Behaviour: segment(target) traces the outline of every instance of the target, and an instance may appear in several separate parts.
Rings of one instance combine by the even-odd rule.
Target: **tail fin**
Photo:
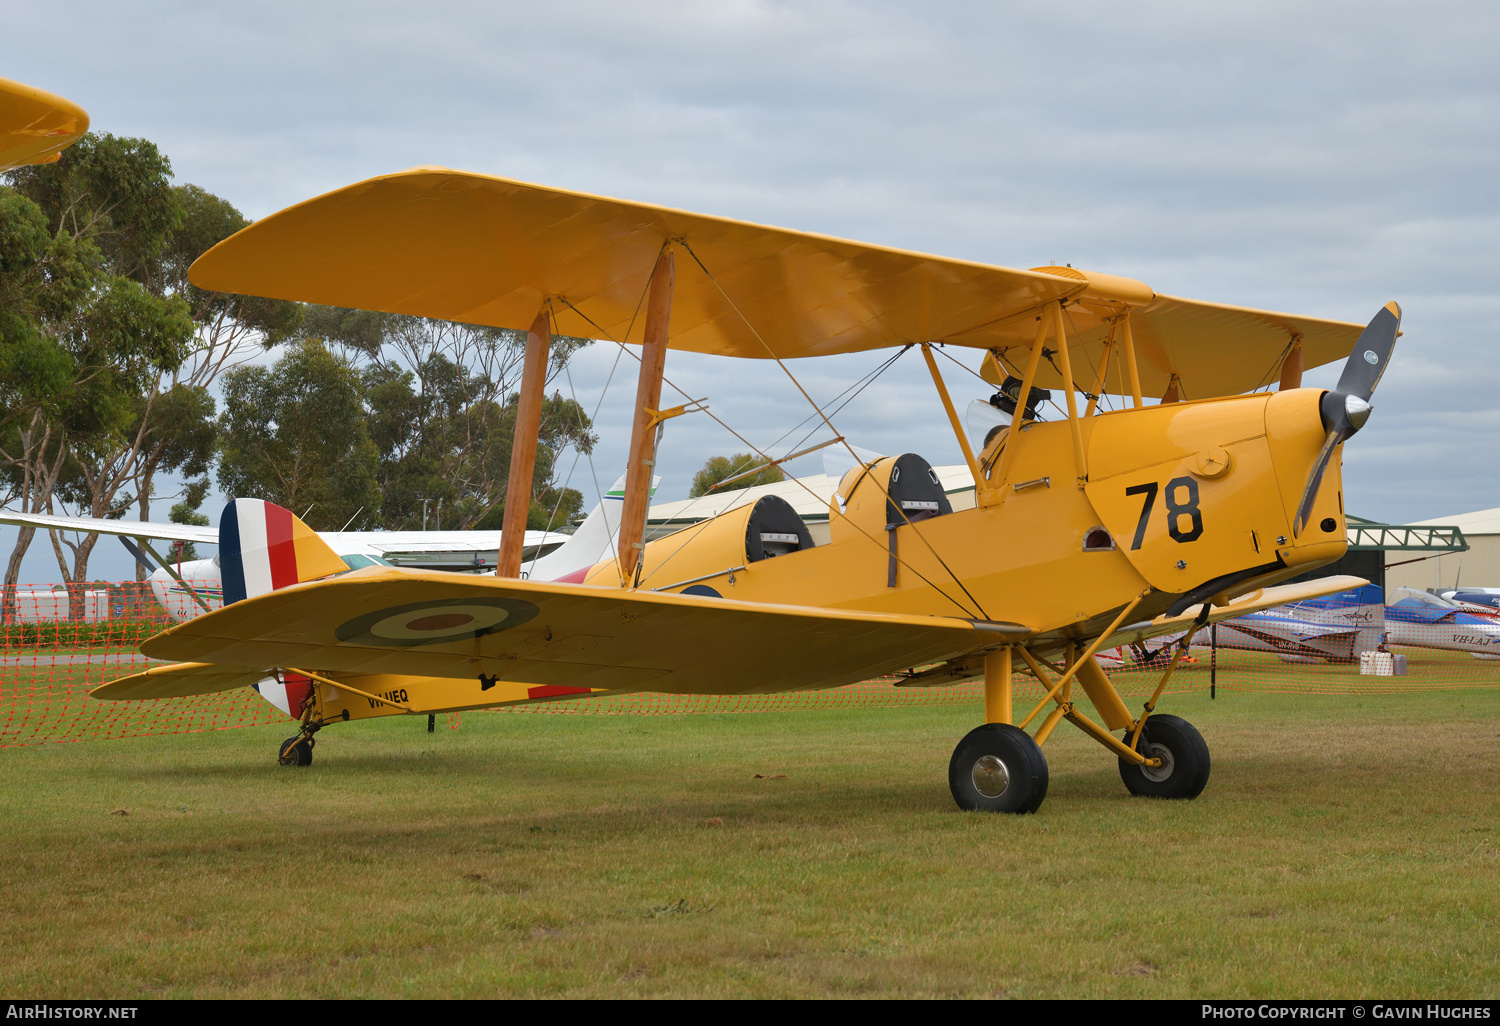
[[[523,564],[523,569],[530,578],[537,580],[557,580],[587,569],[610,556],[617,541],[621,520],[626,477],[622,475],[589,514],[583,524],[559,547],[547,555]],[[650,488],[653,495],[662,478],[653,476]]]
[[[225,605],[292,585],[347,571],[347,565],[317,534],[288,510],[263,500],[234,499],[225,509],[219,528],[219,556]]]

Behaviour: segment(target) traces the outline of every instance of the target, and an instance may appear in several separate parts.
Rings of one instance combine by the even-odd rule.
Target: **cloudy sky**
[[[1167,293],[1364,322],[1390,298],[1403,304],[1405,335],[1375,401],[1376,414],[1346,452],[1346,489],[1351,512],[1401,522],[1500,505],[1500,292],[1496,201],[1500,153],[1500,9],[1478,3],[872,3],[237,3],[76,3],[3,0],[0,74],[64,94],[88,109],[98,130],[153,139],[171,157],[177,176],[231,200],[252,218],[359,179],[419,164],[439,164],[1010,266],[1062,263],[1137,277]],[[838,427],[865,448],[960,461],[919,359],[907,357],[844,412]],[[776,369],[673,354],[667,373],[759,445],[774,441],[807,412]],[[660,497],[679,498],[702,460],[737,446],[714,425],[679,419],[668,431]],[[631,387],[612,387],[601,411],[597,475],[612,480],[622,466]],[[816,398],[831,397],[874,364],[867,356],[793,364]],[[601,344],[576,360],[572,386],[592,409],[615,355]],[[117,546],[101,544],[92,575],[129,575]],[[56,577],[41,541],[26,562],[30,580]],[[592,477],[582,465],[572,481],[593,498]],[[1308,384],[1332,384],[1337,369],[1309,376]],[[818,472],[815,457],[792,469]]]

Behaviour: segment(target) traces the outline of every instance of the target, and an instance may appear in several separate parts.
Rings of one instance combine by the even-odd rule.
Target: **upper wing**
[[[623,339],[665,240],[685,240],[755,326],[748,326],[702,269],[685,253],[676,262],[670,345],[675,348],[743,357],[795,357],[847,352],[947,337],[1081,290],[1078,282],[1048,274],[994,267],[442,168],[425,167],[375,178],[299,204],[257,222],[201,256],[191,270],[192,282],[206,288],[519,329],[531,325],[544,298],[563,296],[612,338]],[[599,330],[561,303],[555,310],[561,329],[596,338]]]
[[[1363,326],[1159,297],[1142,282],[1068,268],[1010,269],[428,166],[376,178],[309,200],[259,221],[202,255],[190,270],[193,283],[209,289],[429,317],[524,330],[532,323],[543,300],[552,297],[559,330],[588,337],[625,338],[663,243],[679,240],[692,250],[677,256],[669,342],[673,348],[749,358],[818,356],[931,341],[1000,349],[1033,344],[1038,309],[1052,300],[1065,299],[1080,382],[1086,386],[1111,318],[1132,307],[1143,319],[1135,337],[1143,338],[1142,387],[1158,394],[1176,372],[1188,397],[1241,393],[1259,385],[1296,333],[1304,336],[1304,366],[1346,357]],[[1057,387],[1056,370],[1045,366],[1040,384]],[[1111,374],[1108,391],[1124,389]]]
[[[87,132],[89,116],[77,105],[59,96],[9,79],[0,78],[0,171],[29,164],[48,163],[56,159],[59,152]]]
[[[46,514],[32,514],[0,510],[0,524],[32,527],[45,530],[62,530],[119,535],[135,538],[148,538],[199,543],[217,544],[219,540],[218,529],[214,527],[143,521],[134,521]]]
[[[147,641],[141,650],[150,657],[194,662],[473,679],[477,704],[481,674],[538,685],[702,693],[770,692],[843,685],[994,645],[997,636],[964,620],[745,603],[687,595],[639,592],[541,582],[458,577],[374,567],[325,581],[293,586],[231,605],[179,625]]]
[[[1138,370],[1143,396],[1164,395],[1174,374],[1179,378],[1183,399],[1198,399],[1238,394],[1279,381],[1282,360],[1293,337],[1301,340],[1304,367],[1308,369],[1347,358],[1364,327],[1358,324],[1158,295],[1131,313],[1130,323],[1138,358]],[[1087,387],[1099,363],[1109,327],[1098,318],[1087,316],[1088,296],[1066,309],[1073,334],[1069,345],[1077,384]],[[1129,394],[1120,359],[1112,359],[1104,393]],[[1060,372],[1046,360],[1039,365],[1037,387],[1057,389],[1064,386]],[[1024,366],[1027,353],[1014,342],[1006,359],[1013,366]]]
[[[1365,579],[1348,576],[1335,576],[1303,582],[1276,586],[1260,590],[1228,605],[1212,608],[1204,623],[1215,623],[1274,607],[1358,588],[1368,583]],[[1129,625],[1107,638],[1098,648],[1104,650],[1134,644],[1156,637],[1182,632],[1193,625],[1202,610],[1202,606],[1193,606],[1181,615],[1174,617],[1162,617],[1146,623]]]

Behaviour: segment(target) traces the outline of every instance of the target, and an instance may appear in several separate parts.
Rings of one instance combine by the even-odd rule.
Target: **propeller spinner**
[[[1294,537],[1298,537],[1306,525],[1328,464],[1336,447],[1355,433],[1366,423],[1372,409],[1369,401],[1385,370],[1399,334],[1401,311],[1399,305],[1393,301],[1386,304],[1367,325],[1350,355],[1335,389],[1324,394],[1320,402],[1320,415],[1328,434],[1305,486],[1293,527]]]

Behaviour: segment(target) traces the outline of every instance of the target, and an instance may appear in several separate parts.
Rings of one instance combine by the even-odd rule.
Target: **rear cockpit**
[[[888,478],[887,527],[898,526],[952,513],[952,507],[939,478],[932,466],[921,456],[909,453],[897,458]]]
[[[802,519],[785,499],[774,495],[766,495],[755,502],[748,519],[745,537],[745,556],[747,564],[813,548],[815,544],[809,531]]]

